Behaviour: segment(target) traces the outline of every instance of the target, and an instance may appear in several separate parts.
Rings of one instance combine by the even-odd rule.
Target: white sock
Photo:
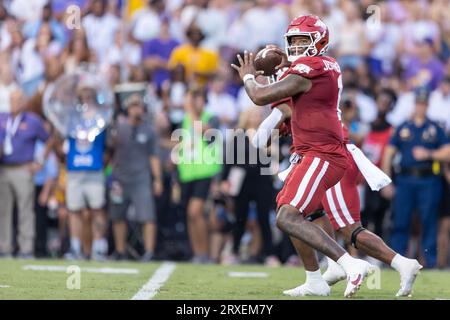
[[[81,252],[81,243],[79,238],[71,238],[70,240],[70,244],[71,250],[77,254],[80,254]]]
[[[92,252],[103,254],[106,254],[108,250],[108,244],[106,240],[107,239],[101,238],[103,239],[94,239],[92,245]]]
[[[352,266],[354,263],[355,259],[352,257],[346,252],[345,254],[340,257],[337,261],[337,265],[338,264],[345,270],[349,270]]]
[[[319,269],[315,271],[305,271],[306,273],[306,283],[320,282],[324,281],[322,277],[320,269]]]
[[[396,254],[392,260],[391,265],[391,267],[398,271],[400,271],[401,267],[403,266],[406,261],[407,263],[409,259],[406,258],[399,254]]]
[[[339,268],[339,269],[341,268],[335,261],[328,257],[326,257],[328,265],[328,268],[333,269]]]

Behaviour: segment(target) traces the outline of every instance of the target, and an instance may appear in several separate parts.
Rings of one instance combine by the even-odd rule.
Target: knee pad
[[[357,238],[358,234],[365,230],[367,230],[361,226],[359,226],[352,232],[351,237],[351,245],[355,248],[357,248],[356,243]]]
[[[311,214],[306,217],[305,220],[312,222],[317,219],[321,218],[322,217],[327,214],[322,210],[316,210]]]

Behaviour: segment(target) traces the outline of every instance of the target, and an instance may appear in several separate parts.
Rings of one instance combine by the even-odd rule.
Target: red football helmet
[[[318,17],[314,15],[305,15],[296,18],[290,23],[285,34],[286,52],[290,61],[292,62],[303,56],[315,56],[324,54],[327,51],[329,43],[329,30],[325,23]],[[291,45],[291,36],[308,36],[312,41],[306,45]],[[304,49],[303,52],[296,54],[299,49]]]

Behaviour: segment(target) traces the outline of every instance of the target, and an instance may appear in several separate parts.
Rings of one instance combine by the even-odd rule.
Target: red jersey
[[[364,182],[365,180],[361,173],[360,172],[358,167],[356,163],[353,158],[352,154],[346,148],[346,152],[348,160],[349,167],[347,169],[346,173],[341,181],[342,181],[344,185],[346,183],[347,185],[356,187],[358,185]],[[342,123],[342,129],[344,141],[344,145],[352,143],[349,137],[349,131],[347,127],[347,126]]]
[[[392,127],[387,127],[383,130],[377,131],[373,130],[369,132],[365,139],[363,143],[362,149],[367,156],[376,166],[381,167],[382,158],[384,153],[385,148],[388,143],[392,133]]]
[[[299,75],[310,80],[312,83],[311,89],[305,92],[292,97],[292,114],[290,123],[293,139],[293,145],[296,152],[302,155],[316,156],[346,169],[347,163],[346,150],[343,137],[342,126],[338,112],[338,106],[342,85],[341,75],[339,65],[333,58],[320,56],[302,57],[296,60],[284,73],[280,78],[281,80],[289,74]]]
[[[349,136],[349,131],[347,127],[347,126],[342,123],[342,127],[343,135],[344,144],[350,144],[351,142]]]

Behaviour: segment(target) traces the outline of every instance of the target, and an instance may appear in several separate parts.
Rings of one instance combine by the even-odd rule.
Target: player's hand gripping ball
[[[254,65],[256,70],[264,72],[263,76],[270,76],[274,75],[277,71],[277,67],[281,64],[283,60],[283,56],[276,50],[272,47],[267,47],[258,52],[254,60]]]
[[[240,78],[243,79],[245,75],[250,74],[255,76],[255,77],[259,75],[263,75],[263,71],[258,71],[255,69],[254,62],[254,56],[252,52],[245,51],[243,57],[241,57],[238,53],[237,57],[239,65],[231,64],[231,67],[237,71],[238,71]]]

